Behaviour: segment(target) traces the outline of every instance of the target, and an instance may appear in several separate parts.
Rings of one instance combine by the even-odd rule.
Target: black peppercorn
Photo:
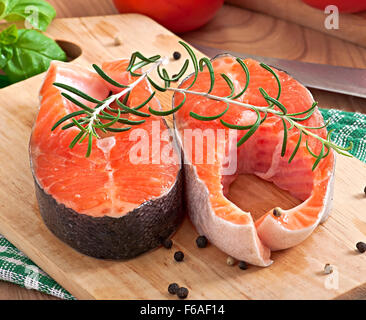
[[[170,249],[172,247],[173,243],[174,242],[170,239],[165,239],[162,243],[162,244],[166,249]]]
[[[177,296],[181,299],[185,299],[188,295],[189,292],[187,288],[183,287],[180,287],[177,291]]]
[[[171,283],[168,287],[168,292],[171,294],[176,294],[179,288],[178,284],[176,283]]]
[[[362,242],[358,242],[356,245],[357,248],[360,253],[362,253],[366,252],[366,243]]]
[[[276,217],[280,217],[281,215],[280,209],[276,208],[274,208],[273,211],[273,215]]]
[[[364,189],[365,197],[366,195],[366,185]]]
[[[177,262],[179,262],[183,261],[184,257],[184,253],[181,251],[177,251],[176,253],[175,251],[174,258]]]
[[[328,262],[324,267],[324,272],[325,274],[329,274],[333,273],[333,268]]]
[[[239,266],[240,269],[245,270],[249,267],[248,266],[246,262],[244,261],[240,261],[238,266]]]
[[[208,241],[206,237],[204,236],[199,236],[198,238],[197,236],[196,243],[199,248],[205,248],[207,245]]]
[[[177,51],[176,50],[173,54],[174,61],[175,60],[179,60],[181,57],[181,53]]]

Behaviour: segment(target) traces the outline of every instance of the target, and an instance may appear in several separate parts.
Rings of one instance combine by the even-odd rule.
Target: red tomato
[[[214,16],[217,11],[223,4],[224,0],[113,0],[115,5],[119,12],[124,13],[140,13],[148,16],[155,20],[173,32],[180,33],[193,30],[200,27],[208,22]]]
[[[349,13],[353,13],[362,11],[366,10],[366,1],[364,0],[302,0],[306,3],[314,7],[324,10],[326,6],[330,5],[334,5],[338,7],[339,11],[340,12]]]

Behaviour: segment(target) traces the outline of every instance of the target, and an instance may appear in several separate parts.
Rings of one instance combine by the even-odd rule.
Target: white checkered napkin
[[[28,289],[32,289],[58,297],[58,298],[71,300],[75,298],[39,268],[27,257],[2,236],[0,234],[0,279],[6,281],[18,284],[19,285]]]

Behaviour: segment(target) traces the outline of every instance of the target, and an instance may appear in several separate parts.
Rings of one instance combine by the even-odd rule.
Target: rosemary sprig
[[[323,158],[327,157],[331,149],[340,154],[347,156],[351,156],[349,152],[353,147],[352,142],[346,149],[331,142],[331,130],[325,139],[313,132],[326,127],[329,123],[319,127],[312,127],[300,124],[311,117],[316,109],[317,103],[315,102],[305,111],[294,113],[288,113],[286,107],[279,101],[282,91],[281,82],[276,72],[268,65],[262,63],[259,65],[273,76],[278,88],[276,98],[270,96],[263,88],[259,88],[260,93],[269,106],[257,106],[239,101],[238,98],[244,95],[250,83],[250,74],[247,66],[240,58],[236,58],[236,62],[240,65],[245,74],[245,86],[239,93],[235,93],[235,86],[229,76],[223,73],[219,75],[226,83],[230,91],[229,95],[223,97],[212,94],[215,82],[215,73],[211,61],[205,57],[198,60],[193,50],[186,43],[179,41],[180,45],[187,51],[189,58],[185,60],[178,74],[170,77],[168,71],[162,67],[169,59],[156,55],[148,58],[139,52],[132,53],[127,70],[132,76],[138,79],[128,85],[117,82],[96,65],[92,65],[96,72],[106,81],[122,90],[118,93],[111,96],[102,101],[94,98],[69,85],[58,83],[53,84],[89,102],[97,105],[93,108],[63,92],[63,96],[82,109],[67,115],[56,122],[52,128],[54,130],[65,121],[72,120],[60,129],[65,130],[76,126],[80,131],[70,144],[70,149],[88,137],[87,157],[91,154],[93,137],[98,138],[97,129],[103,132],[123,132],[129,130],[133,127],[113,128],[113,124],[120,123],[130,125],[138,125],[145,122],[144,118],[148,118],[151,114],[157,116],[166,116],[174,113],[184,106],[187,94],[195,95],[226,103],[226,108],[219,114],[212,116],[201,115],[190,111],[190,117],[200,121],[212,121],[219,120],[222,125],[228,128],[238,130],[246,130],[245,134],[238,141],[236,145],[240,146],[250,138],[267,119],[268,114],[272,114],[280,119],[283,126],[283,136],[281,156],[285,156],[287,150],[289,131],[295,129],[299,132],[298,141],[288,160],[290,164],[296,155],[305,136],[305,145],[310,155],[315,158],[313,166],[313,171]],[[139,106],[133,107],[127,105],[128,99],[133,88],[145,79],[148,81],[154,89],[161,92],[170,91],[184,95],[182,101],[176,106],[170,110],[155,110],[149,106],[148,113],[139,110],[148,104],[155,95],[156,90]],[[229,110],[231,105],[236,105],[253,111],[256,115],[256,119],[252,125],[231,124],[221,119]],[[197,80],[199,73],[204,71],[206,65],[210,78],[210,86],[206,92],[195,91],[191,89]],[[194,71],[192,82],[185,88],[172,87],[171,83],[180,80],[186,73],[191,63]],[[321,151],[317,155],[310,149],[308,141],[310,137],[318,140],[321,144]],[[134,121],[121,118],[122,114],[132,114],[143,119]],[[152,80],[150,73],[155,70],[163,85],[161,85]],[[138,73],[137,70],[149,65],[150,67],[146,72]],[[115,101],[120,109],[114,109],[109,106]],[[111,121],[103,124],[102,119]]]
[[[54,85],[70,92],[90,102],[98,104],[92,109],[66,93],[62,93],[63,96],[84,110],[75,112],[65,116],[56,122],[52,129],[53,131],[61,124],[70,119],[73,121],[62,128],[64,130],[76,126],[80,131],[69,145],[72,149],[81,139],[83,140],[88,136],[88,145],[86,157],[91,155],[93,137],[100,138],[95,129],[100,129],[104,132],[108,131],[113,132],[122,132],[127,131],[133,127],[115,128],[110,127],[117,122],[136,125],[146,121],[131,121],[127,119],[120,119],[121,112],[129,113],[143,117],[149,117],[149,114],[138,111],[152,99],[155,94],[155,92],[144,102],[135,108],[131,108],[125,105],[127,99],[131,91],[142,81],[156,68],[160,66],[165,60],[160,58],[160,56],[155,56],[148,59],[139,53],[136,53],[131,56],[134,57],[130,60],[134,62],[139,57],[145,64],[152,63],[154,64],[145,72],[141,74],[134,73],[135,69],[135,65],[130,63],[129,68],[131,75],[137,75],[138,79],[129,85],[124,85],[119,83],[111,78],[102,70],[98,66],[94,65],[93,66],[97,73],[106,81],[116,86],[124,89],[118,93],[110,96],[102,101],[94,98],[84,93],[77,89],[65,84],[59,83],[54,83]],[[124,110],[117,110],[117,116],[112,116],[103,110],[114,110],[109,106],[114,102]],[[106,119],[111,120],[108,124],[103,124],[100,119]],[[85,114],[87,115],[77,120],[73,118]],[[122,103],[119,99],[124,96],[126,97]]]

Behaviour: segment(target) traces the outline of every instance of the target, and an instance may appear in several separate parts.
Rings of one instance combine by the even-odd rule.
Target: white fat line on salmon
[[[105,161],[106,159],[106,164],[105,169],[108,174],[108,180],[106,183],[106,189],[110,193],[109,195],[111,202],[111,212],[108,213],[113,216],[115,209],[114,199],[117,197],[115,197],[114,178],[114,171],[111,165],[110,154],[111,150],[112,150],[116,143],[115,137],[112,136],[97,140],[97,147],[104,153]]]
[[[130,84],[127,88],[116,94],[112,95],[106,100],[105,100],[103,104],[96,108],[94,110],[89,120],[88,127],[87,125],[86,130],[89,132],[93,132],[93,125],[95,120],[97,120],[97,116],[106,108],[110,106],[110,104],[119,99],[123,96],[129,92],[141,82],[155,69],[159,66],[162,65],[166,65],[169,61],[167,57],[163,57],[159,59],[147,70],[148,71],[143,72],[141,76],[134,82]]]
[[[171,317],[175,309],[175,307],[161,306],[153,306],[149,304],[147,304],[146,308],[145,306],[140,308],[140,314],[143,315],[165,315],[169,318]]]

